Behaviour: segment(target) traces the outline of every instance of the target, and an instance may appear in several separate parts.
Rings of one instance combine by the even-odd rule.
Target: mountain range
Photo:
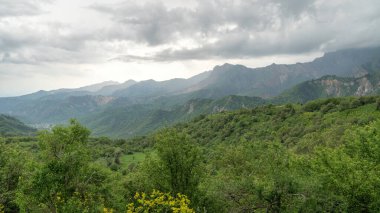
[[[377,94],[380,86],[380,48],[364,48],[360,49],[350,49],[327,53],[311,62],[288,65],[280,64],[274,64],[260,68],[249,68],[242,65],[225,64],[187,79],[175,79],[164,81],[147,80],[139,82],[131,80],[121,83],[110,81],[75,89],[62,89],[50,91],[40,91],[30,94],[16,97],[0,98],[0,113],[14,116],[24,122],[38,127],[65,122],[70,118],[76,118],[92,129],[95,135],[105,135],[113,137],[129,137],[144,134],[164,126],[193,118],[198,115],[242,108],[249,108],[268,103],[304,102],[319,98],[341,96],[357,96]]]

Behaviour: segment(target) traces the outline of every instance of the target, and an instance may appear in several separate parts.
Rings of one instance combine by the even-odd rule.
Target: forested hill
[[[371,97],[352,97],[340,98],[320,99],[308,102],[306,104],[268,105],[261,106],[251,109],[243,109],[235,111],[223,112],[195,118],[193,121],[180,124],[173,127],[177,131],[184,132],[189,135],[201,144],[206,145],[217,145],[223,142],[231,144],[241,143],[243,141],[277,141],[287,145],[297,147],[300,149],[312,149],[312,146],[324,144],[336,145],[341,142],[340,139],[346,129],[354,128],[365,125],[380,118],[380,96],[373,96]]]
[[[153,105],[138,105],[124,106],[108,108],[100,112],[93,113],[86,117],[80,120],[90,128],[95,136],[106,136],[116,138],[130,138],[135,136],[139,136],[153,132],[161,128],[173,125],[180,122],[184,122],[202,114],[208,114],[244,108],[251,108],[268,103],[264,99],[256,97],[236,96],[229,96],[216,100],[208,99],[194,99],[188,101],[182,105],[172,107],[168,109],[162,109],[158,108]]]
[[[3,143],[0,137],[0,211],[12,212],[138,212],[142,209],[160,213],[163,208],[171,212],[180,208],[187,212],[236,213],[256,212],[377,212],[380,208],[380,142],[380,96],[320,99],[303,104],[269,105],[199,116],[190,122],[182,123],[146,136],[130,139],[89,138],[90,131],[73,119],[68,126],[56,126],[50,131],[43,131],[38,138],[4,138],[14,143]]]
[[[17,119],[13,117],[5,115],[0,114],[0,136],[14,136],[27,135],[31,135],[36,132],[36,130],[26,125]]]
[[[205,163],[202,171],[191,176],[205,175],[198,188],[203,190],[210,212],[335,212],[378,212],[380,195],[377,188],[380,183],[378,178],[380,157],[380,134],[377,130],[380,126],[380,97],[363,97],[359,98],[339,98],[315,100],[302,105],[297,104],[279,105],[268,105],[255,108],[214,114],[206,116],[201,116],[194,120],[159,132],[149,137],[135,140],[136,144],[145,145],[149,144],[157,147],[159,152],[163,140],[167,144],[168,148],[174,155],[181,153],[186,156],[185,151],[176,150],[176,146],[180,149],[185,149],[186,145],[176,145],[177,141],[184,143],[188,140],[196,145],[201,152]],[[146,172],[151,177],[160,177],[159,172]],[[139,186],[138,181],[151,182],[147,179],[135,179],[134,185]],[[150,168],[147,161],[141,168]],[[156,183],[158,187],[161,182]]]

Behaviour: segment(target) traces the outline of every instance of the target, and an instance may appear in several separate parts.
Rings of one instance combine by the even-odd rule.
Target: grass
[[[127,166],[133,163],[135,163],[135,164],[143,161],[145,158],[147,154],[142,152],[136,152],[132,154],[127,154],[123,156],[122,155],[121,161],[124,166]]]

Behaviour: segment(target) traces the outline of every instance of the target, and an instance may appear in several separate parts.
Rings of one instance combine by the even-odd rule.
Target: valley
[[[138,82],[131,80],[121,83],[111,81],[75,89],[63,89],[52,91],[41,91],[23,96],[7,98],[0,98],[0,113],[13,116],[34,127],[48,127],[52,125],[65,123],[71,118],[76,118],[89,127],[94,135],[127,138],[146,134],[158,129],[163,126],[170,126],[179,122],[187,121],[199,115],[243,108],[249,108],[270,103],[306,102],[314,99],[332,97],[373,95],[378,94],[380,65],[380,48],[367,48],[365,49],[351,49],[328,53],[312,62],[289,65],[279,65],[273,64],[266,67],[253,69],[240,65],[225,64],[221,66],[216,66],[210,71],[205,72],[188,79],[174,79],[160,82],[152,80]]]

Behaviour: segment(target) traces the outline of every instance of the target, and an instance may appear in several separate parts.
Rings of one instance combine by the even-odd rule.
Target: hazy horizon
[[[326,52],[344,49],[376,46],[380,46],[380,4],[375,0],[354,1],[326,0],[285,1],[277,0],[264,1],[222,0],[203,1],[197,0],[186,1],[182,0],[157,1],[147,0],[137,2],[129,0],[111,0],[106,3],[94,0],[0,0],[0,97],[8,97],[32,93],[41,90],[52,90],[62,88],[75,88],[111,80],[121,82],[131,79],[138,81],[152,79],[159,81],[175,78],[188,78],[224,63],[241,64],[250,67],[262,67],[273,63],[280,64],[290,64],[310,61]]]
[[[226,64],[241,65],[245,66],[249,68],[260,68],[269,66],[273,64],[282,65],[280,64],[291,65],[297,63],[305,63],[310,62],[321,56],[306,59],[303,61],[297,61],[290,63],[282,63],[268,62],[268,63],[261,66],[251,67],[252,66],[247,66],[244,64],[232,63],[228,63],[218,64],[207,69],[196,72],[192,75],[181,77],[183,76],[169,78],[165,79],[155,79],[151,78],[136,80],[138,79],[136,79],[114,80],[110,79],[109,80],[105,79],[101,81],[91,83],[87,84],[79,84],[76,86],[69,87],[63,86],[54,87],[46,89],[43,88],[35,90],[30,91],[25,93],[17,94],[13,95],[3,96],[0,95],[0,98],[12,97],[16,97],[30,94],[41,91],[52,91],[62,89],[78,89],[78,88],[90,86],[107,82],[114,82],[118,84],[121,84],[125,82],[130,80],[138,82],[153,80],[159,82],[166,81],[178,78],[186,79],[191,78],[195,76],[204,72],[212,71],[213,67],[220,66]]]

